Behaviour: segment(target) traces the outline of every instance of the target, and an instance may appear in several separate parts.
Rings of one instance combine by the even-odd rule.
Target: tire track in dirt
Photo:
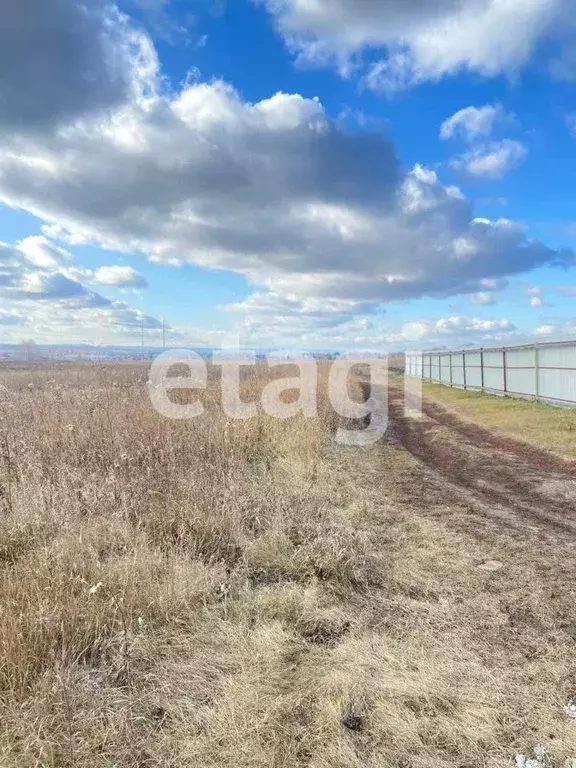
[[[405,413],[403,389],[391,387],[389,391],[389,425],[387,437],[407,451],[437,477],[450,486],[452,494],[460,495],[503,523],[515,528],[536,530],[576,542],[576,462],[567,460],[541,449],[498,434],[471,422],[463,420],[434,401],[424,401],[421,416]],[[427,493],[424,485],[421,493]]]

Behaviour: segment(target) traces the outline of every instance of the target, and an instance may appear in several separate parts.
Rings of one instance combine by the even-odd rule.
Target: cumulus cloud
[[[225,82],[188,82],[174,93],[163,90],[151,41],[138,32],[137,51],[149,51],[144,62],[122,55],[114,62],[121,70],[120,82],[127,84],[96,118],[85,112],[81,96],[75,109],[59,109],[56,129],[48,119],[40,129],[5,132],[0,150],[0,202],[29,211],[46,222],[45,238],[145,254],[152,261],[176,265],[184,262],[241,273],[254,285],[260,304],[269,292],[310,318],[321,304],[338,307],[350,320],[383,302],[426,296],[448,296],[485,290],[487,282],[544,265],[569,266],[575,261],[572,251],[558,251],[529,238],[523,227],[505,219],[492,221],[474,216],[473,206],[456,187],[442,185],[435,172],[416,165],[409,173],[401,168],[393,143],[382,133],[366,131],[349,132],[330,120],[319,100],[282,92],[255,103],[247,102]],[[66,301],[96,301],[84,282],[119,280],[118,267],[94,274],[65,262],[65,255],[37,241],[18,251],[31,264],[25,251],[36,251],[35,259],[54,260],[50,274],[31,277],[25,285],[7,287],[36,295],[66,293]],[[134,31],[126,19],[107,6],[107,34],[120,39],[120,52],[131,51]],[[399,20],[405,17],[404,3],[391,4]],[[83,4],[77,0],[70,17],[73,21]],[[10,279],[10,264],[0,274],[0,281]],[[359,3],[366,13],[379,5]],[[334,10],[344,11],[348,5],[342,0]],[[74,283],[84,286],[84,299]],[[19,23],[31,23],[23,13]],[[122,273],[129,282],[139,278]]]
[[[92,291],[77,281],[68,277],[60,272],[47,273],[43,272],[26,272],[22,277],[21,284],[6,293],[13,300],[27,300],[69,302],[79,307],[94,306],[105,306],[110,303],[107,299]]]
[[[133,268],[129,266],[115,265],[110,266],[103,266],[94,271],[91,277],[91,282],[104,285],[130,288],[139,289],[143,289],[148,287],[148,281]]]
[[[339,347],[361,349],[383,349],[438,346],[457,346],[467,344],[494,343],[516,337],[517,330],[513,323],[506,319],[485,319],[455,315],[443,318],[412,321],[397,325],[391,324],[382,315],[374,315],[370,317],[350,316],[348,307],[335,305],[325,307],[321,304],[289,301],[275,294],[254,294],[245,301],[224,308],[241,315],[240,322],[234,327],[244,346],[284,346],[288,348],[297,344],[306,348],[321,349]]]
[[[543,295],[543,290],[542,286],[534,285],[528,287],[525,291],[525,293],[528,298],[529,307],[536,309],[554,306],[546,301]]]
[[[3,4],[0,28],[0,128],[20,132],[41,130],[113,108],[142,92],[142,79],[156,69],[156,57],[149,40],[132,26],[113,4],[106,0],[21,0]]]
[[[346,133],[330,122],[319,101],[282,93],[255,104],[245,103],[228,84],[189,84],[173,99],[159,98],[144,110],[133,102],[111,119],[20,142],[18,154],[10,146],[0,149],[0,200],[28,210],[50,223],[49,233],[76,243],[94,243],[124,251],[142,251],[155,261],[170,263],[188,262],[240,272],[256,284],[287,294],[374,302],[429,295],[447,295],[479,289],[478,281],[530,269],[538,264],[571,263],[573,254],[557,252],[527,238],[523,228],[506,221],[478,220],[458,188],[442,186],[434,173],[418,166],[406,175],[400,168],[393,146],[382,134]]]
[[[78,264],[72,254],[51,242],[45,236],[31,236],[14,245],[0,243],[0,295],[15,300],[19,298],[33,300],[65,301],[71,300],[92,306],[104,306],[110,304],[109,300],[101,296],[85,286],[84,282],[97,283],[105,285],[142,288],[147,286],[145,279],[131,267],[118,266],[105,266],[93,271]]]
[[[505,139],[477,147],[470,151],[462,154],[451,159],[450,164],[453,169],[474,178],[494,181],[502,179],[508,172],[519,165],[526,158],[527,150],[523,143],[510,139]]]
[[[51,242],[46,238],[42,236],[29,236],[18,243],[18,249],[23,253],[30,264],[41,269],[53,269],[68,266],[72,260],[71,253]]]
[[[13,311],[8,311],[0,308],[0,326],[22,326],[26,324],[26,319],[21,315]]]
[[[529,298],[529,304],[531,308],[537,309],[554,306],[545,299],[542,294],[542,288],[539,286],[532,286],[526,290],[526,294]]]
[[[49,343],[68,343],[72,341],[96,344],[139,344],[143,334],[146,345],[157,346],[161,343],[162,333],[162,323],[157,319],[122,302],[113,301],[103,306],[75,306],[65,302],[22,302],[22,308],[26,313],[26,335],[38,341]],[[15,326],[11,331],[3,332],[4,340],[17,340],[21,338],[22,329]],[[168,326],[168,330],[174,340],[180,337]]]
[[[271,291],[254,293],[241,302],[224,306],[223,309],[236,315],[234,330],[240,337],[244,346],[251,344],[277,346],[291,346],[298,344],[318,348],[333,346],[335,336],[346,346],[353,343],[362,346],[384,341],[372,334],[373,324],[360,314],[373,312],[373,303],[342,299],[298,298],[294,296],[285,296]]]
[[[372,303],[353,300],[340,299],[310,298],[299,299],[293,296],[283,296],[271,291],[267,293],[254,293],[245,300],[241,302],[224,306],[224,310],[240,314],[249,320],[253,318],[272,320],[283,322],[289,319],[291,323],[294,318],[300,318],[307,322],[311,321],[325,327],[333,327],[345,321],[353,314],[362,314],[370,312],[373,307]]]
[[[274,293],[258,293],[250,296],[244,301],[223,308],[240,315],[240,321],[235,329],[240,336],[244,345],[275,346],[283,344],[288,347],[296,341],[309,348],[321,349],[335,346],[362,348],[404,348],[408,346],[454,346],[478,343],[495,343],[515,337],[518,332],[516,326],[508,319],[481,318],[453,315],[448,317],[413,321],[397,325],[391,324],[380,314],[367,317],[353,316],[355,312],[370,312],[370,307],[336,301],[329,303],[312,300],[289,299]],[[478,301],[483,306],[494,301]]]
[[[477,306],[488,306],[492,305],[496,303],[496,298],[492,292],[485,291],[481,291],[471,295],[470,298],[471,303]]]
[[[440,138],[445,140],[460,136],[467,140],[473,140],[483,136],[489,136],[492,132],[496,120],[502,113],[501,107],[494,105],[486,105],[482,107],[469,106],[460,110],[443,122],[440,129]]]
[[[389,342],[404,346],[426,348],[433,347],[456,348],[462,346],[495,343],[513,340],[518,334],[518,330],[514,324],[507,319],[485,319],[453,315],[448,317],[430,320],[424,320],[406,323],[394,333],[389,334]]]
[[[576,338],[576,323],[572,320],[559,318],[539,326],[534,330],[533,334],[546,340],[552,340],[556,338],[567,337]]]
[[[366,50],[383,52],[381,58],[372,67],[367,82],[372,88],[394,90],[468,69],[486,76],[515,72],[529,60],[539,42],[563,37],[563,21],[570,21],[574,8],[573,0],[436,0],[277,0],[255,0],[268,9],[289,46],[304,60],[319,63],[336,62],[344,72],[349,71],[352,57]]]
[[[142,329],[153,331],[162,329],[162,322],[119,301],[112,300],[86,286],[82,280],[91,279],[92,273],[78,264],[70,253],[40,236],[27,238],[15,245],[0,243],[0,301],[4,306],[0,311],[0,322],[5,332],[11,326],[16,332],[18,327],[26,325],[29,332],[44,339],[57,340],[92,336],[98,332],[111,343],[141,333]],[[115,274],[115,267],[104,268]]]

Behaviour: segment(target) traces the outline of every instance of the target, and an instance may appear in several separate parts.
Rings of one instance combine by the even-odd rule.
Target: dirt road
[[[437,403],[425,399],[421,415],[404,407],[404,393],[402,387],[394,387],[390,390],[388,439],[402,447],[420,462],[430,481],[422,489],[423,496],[443,492],[466,502],[482,513],[511,527],[576,541],[576,461],[567,461],[553,454],[463,420]]]

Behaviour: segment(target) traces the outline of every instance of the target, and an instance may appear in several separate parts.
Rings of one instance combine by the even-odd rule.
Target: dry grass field
[[[486,768],[513,765],[515,756],[542,747],[546,754],[537,765],[568,766],[576,755],[576,726],[564,708],[576,694],[576,574],[572,533],[523,511],[520,496],[513,509],[448,475],[432,450],[442,426],[407,420],[394,406],[388,438],[369,448],[346,448],[331,440],[338,421],[323,395],[318,418],[227,420],[219,408],[219,378],[212,370],[203,417],[188,422],[168,421],[154,412],[147,395],[143,364],[0,368],[0,765],[4,768]],[[255,399],[269,374],[258,367],[243,382],[245,400]],[[500,561],[499,570],[481,568],[487,561]],[[464,436],[452,449],[464,451]],[[430,453],[417,453],[429,441]]]

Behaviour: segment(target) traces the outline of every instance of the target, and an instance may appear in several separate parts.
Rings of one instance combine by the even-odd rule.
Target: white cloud
[[[269,298],[271,306],[263,296],[254,300],[251,296],[246,303],[228,308],[234,311],[246,311],[246,316],[235,328],[245,346],[288,348],[296,346],[311,349],[349,348],[391,350],[416,346],[423,347],[445,346],[456,347],[470,344],[497,343],[515,339],[518,334],[516,327],[508,319],[484,319],[454,315],[446,318],[417,320],[395,326],[379,316],[347,318],[346,314],[340,315],[336,312],[324,311],[303,313],[295,306],[286,307],[279,297]]]
[[[491,278],[489,279],[484,279],[480,281],[481,288],[485,290],[492,291],[502,290],[508,286],[508,282],[505,278],[495,279]]]
[[[360,317],[355,315],[370,311],[370,307],[344,301],[327,303],[315,300],[301,300],[285,297],[271,292],[253,294],[243,301],[223,308],[239,315],[239,323],[234,327],[245,345],[288,347],[300,344],[307,348],[322,349],[337,346],[363,348],[402,348],[413,345],[430,346],[455,346],[473,343],[494,343],[514,337],[517,333],[516,327],[507,319],[486,319],[456,315],[432,320],[416,320],[397,326],[392,325],[380,314],[369,317]]]
[[[129,266],[114,265],[112,266],[103,266],[94,271],[91,277],[91,282],[102,285],[142,289],[148,287],[148,281],[133,268]]]
[[[502,109],[497,105],[486,105],[481,107],[470,106],[460,110],[443,122],[440,129],[440,138],[444,140],[450,139],[459,135],[468,141],[483,137],[489,136],[492,132],[496,119],[502,115]]]
[[[224,306],[223,309],[230,312],[241,313],[248,318],[253,316],[273,318],[284,320],[289,317],[312,318],[324,318],[324,324],[329,326],[337,324],[348,318],[353,314],[362,314],[370,311],[372,307],[370,302],[363,303],[358,301],[342,299],[320,299],[310,298],[300,299],[294,296],[282,296],[271,291],[267,293],[254,293],[242,302]]]
[[[49,233],[77,243],[94,243],[124,251],[141,251],[158,262],[179,263],[183,261],[240,272],[257,285],[302,295],[375,302],[425,295],[446,295],[480,289],[478,281],[552,262],[571,262],[572,254],[560,254],[526,238],[523,228],[474,219],[471,207],[457,188],[441,186],[434,172],[418,166],[410,174],[402,174],[392,145],[380,135],[342,133],[326,116],[320,102],[282,93],[255,104],[246,104],[227,83],[189,84],[174,99],[158,98],[143,107],[131,102],[108,120],[68,127],[67,131],[19,141],[17,154],[9,143],[0,153],[0,200],[28,210],[50,223]]]
[[[21,315],[13,311],[4,310],[0,308],[0,326],[22,326],[26,324],[26,319]]]
[[[87,287],[82,280],[91,279],[92,273],[76,263],[72,254],[56,246],[44,237],[30,237],[15,245],[0,243],[0,300],[4,306],[0,311],[0,324],[3,328],[3,339],[10,338],[10,330],[16,335],[24,325],[28,334],[40,340],[62,341],[83,340],[99,335],[110,343],[125,341],[140,334],[143,326],[148,332],[160,331],[162,324],[159,320],[129,306],[123,302],[111,300]],[[102,269],[111,269],[114,276],[114,267]]]
[[[357,316],[374,310],[372,303],[351,300],[299,298],[293,295],[280,295],[271,291],[267,293],[257,292],[241,302],[225,306],[221,309],[235,314],[238,319],[233,331],[239,334],[244,345],[255,344],[259,346],[281,346],[288,347],[300,344],[308,347],[321,348],[332,347],[336,336],[347,346],[353,343],[364,345],[382,343],[382,338],[371,333],[374,325],[367,318]]]
[[[558,327],[553,324],[544,324],[534,329],[534,334],[537,336],[551,336],[558,332]]]
[[[404,324],[397,333],[391,335],[389,340],[401,344],[428,347],[439,346],[453,348],[470,344],[497,343],[514,338],[518,332],[516,326],[507,319],[484,319],[454,315],[449,317],[430,320],[423,320]]]
[[[511,139],[502,139],[504,140],[489,143],[488,145],[477,147],[470,151],[455,157],[449,163],[454,170],[475,178],[494,181],[499,180],[524,160],[527,154],[527,149],[522,143]]]
[[[0,242],[0,295],[12,300],[23,299],[29,300],[72,301],[85,305],[108,305],[109,301],[85,286],[84,282],[99,283],[105,285],[133,287],[144,287],[148,284],[132,267],[112,266],[104,266],[94,272],[79,265],[71,254],[63,248],[58,247],[44,236],[31,236],[21,241],[14,246]]]
[[[416,0],[255,0],[268,8],[287,43],[304,61],[322,63],[336,62],[343,72],[349,72],[353,58],[365,50],[382,51],[382,58],[371,69],[367,81],[372,88],[393,90],[467,70],[487,76],[516,72],[529,61],[538,43],[550,38],[561,39],[574,11],[574,0]]]
[[[548,339],[553,338],[576,338],[576,323],[574,320],[558,319],[541,325],[534,330],[534,335]]]
[[[482,333],[496,331],[510,332],[515,330],[515,326],[507,319],[493,320],[488,320],[475,318],[469,319],[458,316],[448,318],[437,321],[435,326],[438,331],[443,332],[447,332],[454,329],[465,329]]]
[[[543,296],[543,286],[534,285],[529,287],[525,290],[525,294],[529,297],[529,306],[532,308],[537,309],[554,306],[546,301]]]
[[[18,243],[18,248],[32,265],[39,268],[53,269],[65,266],[71,261],[71,256],[65,249],[58,247],[43,236],[29,236]]]
[[[424,296],[444,296],[488,290],[486,283],[542,265],[568,266],[574,262],[574,253],[552,249],[528,237],[523,227],[505,219],[494,221],[474,217],[473,207],[457,187],[442,185],[435,172],[418,165],[407,174],[401,167],[392,143],[379,132],[346,132],[329,118],[319,100],[282,92],[255,103],[247,103],[227,82],[189,82],[178,91],[168,93],[157,71],[155,49],[141,31],[136,34],[125,19],[108,8],[105,31],[118,41],[121,90],[112,97],[104,87],[98,117],[71,86],[67,91],[66,104],[48,119],[35,119],[23,127],[12,121],[4,132],[0,155],[0,202],[31,212],[46,222],[45,239],[9,251],[8,264],[0,275],[13,299],[61,301],[101,310],[101,315],[121,309],[83,284],[104,277],[105,285],[120,276],[116,267],[94,273],[66,260],[66,254],[49,243],[57,238],[76,244],[94,244],[128,253],[139,251],[155,262],[169,264],[189,263],[243,274],[254,286],[260,308],[269,292],[307,318],[322,323],[320,305],[339,307],[342,321],[356,323],[356,315],[389,301]],[[38,67],[52,60],[46,45],[35,54]],[[6,82],[0,78],[0,101],[5,100]],[[23,13],[20,24],[34,23]],[[73,0],[61,0],[62,12]]]
[[[471,295],[470,299],[471,303],[477,306],[488,306],[492,305],[496,303],[495,297],[493,293],[486,291],[482,291]]]

